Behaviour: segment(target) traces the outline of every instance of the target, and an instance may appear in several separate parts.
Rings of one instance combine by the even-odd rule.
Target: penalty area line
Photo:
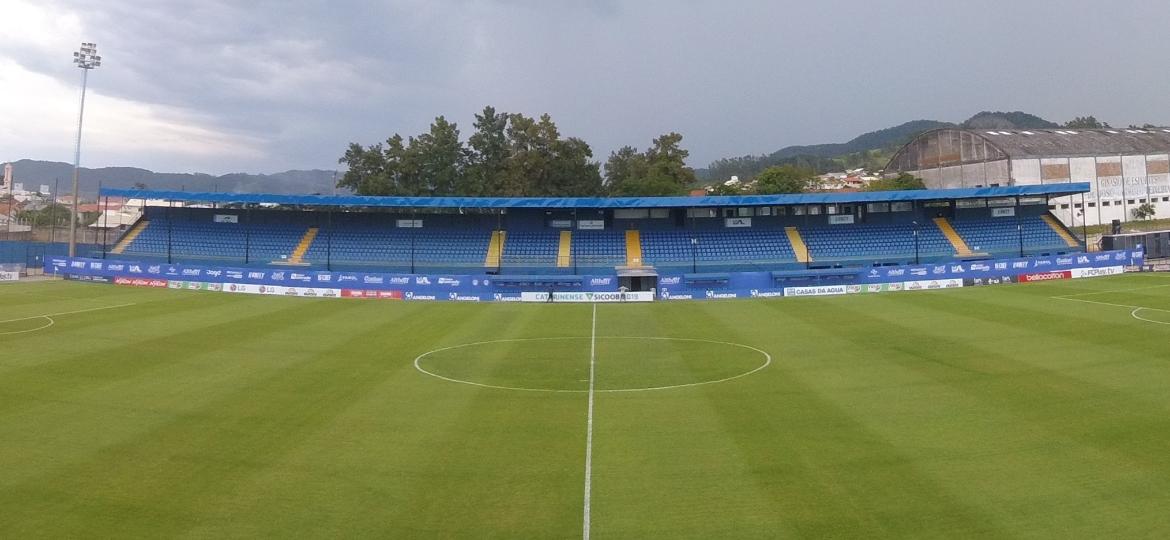
[[[137,304],[135,303],[126,303],[117,305],[100,307],[85,309],[63,312],[52,313],[26,317],[3,320],[0,320],[0,324],[14,322],[37,319],[76,314],[98,311],[116,309],[129,307]]]

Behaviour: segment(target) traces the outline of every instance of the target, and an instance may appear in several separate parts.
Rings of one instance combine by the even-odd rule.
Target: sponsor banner
[[[97,282],[112,282],[123,285],[202,290],[304,297],[346,297],[453,301],[544,301],[548,293],[534,287],[541,300],[524,299],[519,294],[524,287],[496,285],[491,275],[405,274],[317,271],[311,269],[214,267],[119,260],[55,257],[45,257],[45,273]],[[1094,277],[1135,269],[1145,262],[1141,249],[1054,256],[887,266],[842,271],[841,275],[800,277],[799,272],[727,272],[727,283],[713,288],[709,283],[689,282],[682,274],[660,276],[657,296],[664,300],[740,298],[782,296],[812,296],[904,290],[910,285],[917,290],[932,288],[931,282],[939,281],[939,288],[954,287],[952,279],[970,286],[1022,281],[1018,276],[1033,276],[1030,280],[1055,279]],[[577,284],[558,287],[558,292],[572,297],[553,297],[558,301],[617,301],[621,300],[587,300],[586,293],[597,295],[614,294],[620,279],[611,274],[571,276]],[[625,301],[642,301],[632,294]],[[371,295],[351,291],[377,291]]]
[[[577,228],[580,230],[604,230],[605,226],[604,220],[577,220]]]
[[[168,285],[168,280],[160,279],[136,278],[118,277],[113,280],[116,285],[141,287],[160,288],[166,288]]]
[[[212,220],[216,223],[229,223],[236,224],[240,221],[237,215],[225,214],[215,214]]]
[[[964,284],[962,279],[952,279],[921,280],[903,282],[904,290],[910,291],[925,290],[935,290],[957,288],[961,288]]]
[[[404,296],[402,291],[394,290],[366,290],[340,289],[340,297],[345,298],[387,299],[396,300],[402,300]]]
[[[1047,272],[1026,274],[1022,274],[1018,276],[1019,281],[1024,283],[1057,280],[1072,279],[1072,271],[1053,271],[1051,272]]]
[[[878,283],[851,285],[846,286],[848,294],[862,294],[901,291],[905,290],[903,282],[895,282],[893,283]]]
[[[1013,276],[1008,276],[1003,276],[984,277],[974,278],[968,278],[963,280],[963,284],[965,287],[999,285],[1010,284],[1016,283],[1016,278]]]
[[[725,227],[730,228],[750,228],[752,225],[752,218],[725,218]]]
[[[828,223],[832,225],[849,224],[853,224],[855,221],[853,214],[846,214],[844,215],[830,215],[828,218]]]
[[[1002,217],[1014,217],[1016,214],[1016,209],[1013,207],[1004,207],[1000,208],[991,208],[991,217],[995,218]]]
[[[628,292],[624,293],[613,291],[615,292],[553,292],[553,302],[580,303],[604,303],[627,302],[650,302],[654,300],[654,292]],[[549,302],[549,292],[521,292],[520,297],[522,302]]]
[[[188,281],[178,281],[172,280],[168,282],[168,288],[177,289],[211,291],[223,291],[223,286],[219,283],[215,283]]]
[[[1071,278],[1076,279],[1119,275],[1125,273],[1125,266],[1109,266],[1111,267],[1091,268],[1078,268],[1071,270]]]
[[[69,274],[65,274],[64,278],[68,280],[72,280],[99,283],[107,283],[105,284],[113,283],[113,279],[103,276],[81,275]]]
[[[783,288],[783,296],[818,296],[843,295],[848,293],[847,285],[833,285],[831,286],[792,287]]]
[[[405,219],[399,219],[395,221],[398,228],[423,228],[423,220]]]
[[[16,281],[20,279],[20,272],[4,271],[0,271],[0,281]]]

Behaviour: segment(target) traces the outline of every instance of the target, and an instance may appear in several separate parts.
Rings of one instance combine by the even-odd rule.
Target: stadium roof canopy
[[[1011,158],[1079,157],[1085,156],[1162,154],[1170,150],[1170,128],[1118,129],[1063,129],[1007,130],[943,128],[929,132],[952,130],[967,132],[985,140]]]
[[[954,200],[960,199],[1047,196],[1056,197],[1088,192],[1090,183],[1062,183],[1056,184],[936,190],[834,193],[812,193],[775,195],[675,197],[558,198],[340,196],[261,194],[140,190],[136,189],[102,188],[99,195],[184,202],[219,203],[225,204],[240,203],[335,207],[444,208],[572,209],[623,208],[661,208],[771,206],[881,202]]]

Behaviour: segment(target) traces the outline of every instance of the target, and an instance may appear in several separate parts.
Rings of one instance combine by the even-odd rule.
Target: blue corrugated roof
[[[1027,196],[1059,196],[1089,192],[1090,183],[1057,184],[937,190],[835,193],[817,193],[774,195],[678,197],[555,198],[461,197],[397,197],[298,195],[162,191],[115,188],[103,188],[99,195],[133,198],[156,199],[187,202],[225,203],[259,203],[311,206],[424,208],[483,208],[534,209],[644,208],[763,206],[941,200]]]

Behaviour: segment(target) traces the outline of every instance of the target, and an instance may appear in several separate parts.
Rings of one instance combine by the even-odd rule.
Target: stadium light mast
[[[81,43],[79,51],[73,53],[74,61],[77,67],[83,70],[80,105],[77,127],[74,166],[72,181],[72,206],[70,220],[68,251],[70,257],[76,256],[76,240],[78,220],[79,200],[79,167],[81,147],[82,127],[88,74],[89,70],[99,67],[101,63],[101,57],[97,55],[96,43]]]

